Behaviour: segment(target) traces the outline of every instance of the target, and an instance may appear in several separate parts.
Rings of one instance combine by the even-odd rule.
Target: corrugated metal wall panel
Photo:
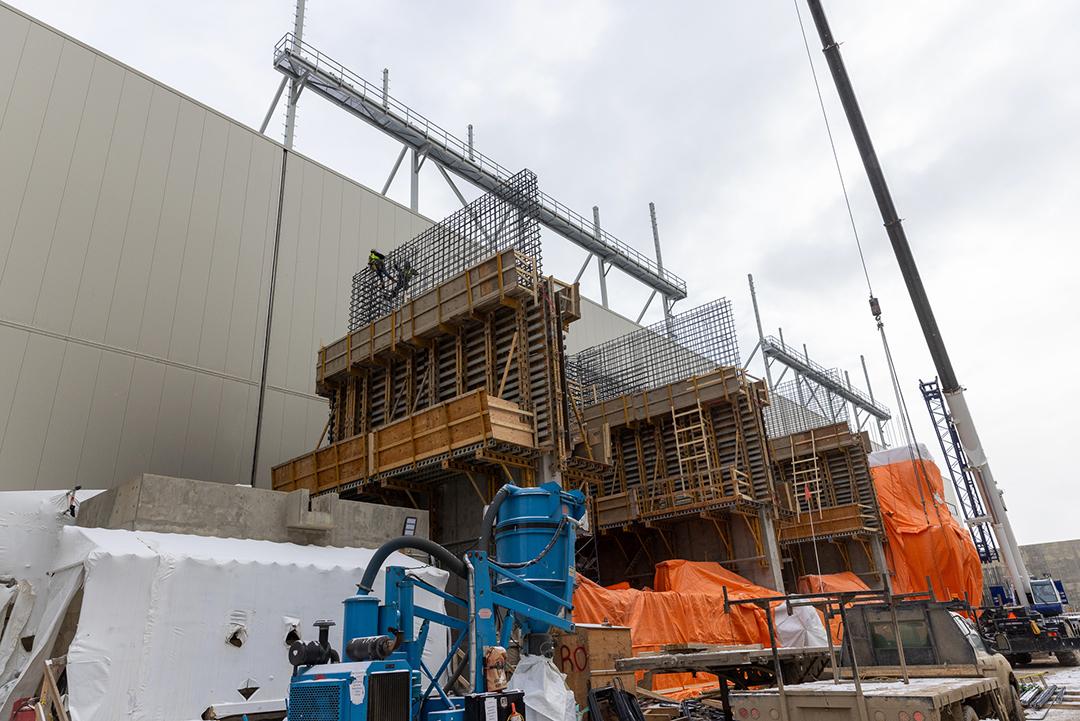
[[[107,487],[144,471],[236,483],[250,479],[283,148],[275,142],[0,4],[0,489],[27,488]],[[314,358],[320,343],[341,334],[347,323],[349,283],[372,245],[387,250],[430,224],[427,220],[301,156],[290,153],[260,465],[262,482],[269,484],[269,465],[312,448],[326,420],[326,402],[314,396]]]

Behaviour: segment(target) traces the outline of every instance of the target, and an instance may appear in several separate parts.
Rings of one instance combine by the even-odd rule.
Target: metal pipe
[[[289,152],[286,148],[282,153],[282,162],[279,183],[279,190],[268,295],[265,334],[258,391],[258,396],[253,453],[250,483],[252,487],[256,486],[261,445],[261,436],[268,377],[269,357],[272,331],[277,275],[280,253],[287,166]]]
[[[664,267],[663,262],[655,208],[655,204],[651,201],[649,205],[651,225],[654,242],[658,271],[662,278],[664,274]],[[666,295],[662,297],[664,314],[665,320],[669,326],[671,318],[670,311],[670,304]]]
[[[601,256],[597,255],[602,307],[609,308],[606,278],[607,271],[604,260]],[[599,241],[601,237],[599,211],[598,206],[593,206],[594,232],[594,237]]]
[[[288,83],[288,76],[283,76],[276,92],[260,126],[259,133],[264,135],[270,120],[279,102],[285,88]]]
[[[752,274],[748,274],[748,280],[757,330],[765,368],[765,374],[768,388],[771,392],[775,387],[772,378],[770,364],[768,356],[765,352],[765,339],[756,293],[754,282]],[[782,341],[782,331],[780,331],[781,339]]]
[[[1018,602],[1024,606],[1028,605],[1027,595],[1030,591],[1030,580],[1023,563],[999,490],[994,482],[959,382],[944,343],[903,227],[894,204],[837,43],[834,39],[820,0],[807,0],[833,79],[878,206],[885,227],[919,321],[951,412],[965,450],[969,456],[975,455],[972,464],[984,479],[988,496],[985,500],[997,518],[995,528],[1000,546],[1004,547],[1007,569],[1018,592]]]

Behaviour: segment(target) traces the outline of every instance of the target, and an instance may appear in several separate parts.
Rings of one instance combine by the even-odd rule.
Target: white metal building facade
[[[107,487],[144,471],[239,484],[250,479],[284,147],[5,5],[0,5],[0,489]],[[314,394],[314,363],[317,346],[340,336],[347,324],[349,281],[372,245],[386,249],[423,231],[431,221],[291,151],[284,180],[279,256],[258,479],[268,485],[270,465],[313,448],[326,419],[326,403]]]

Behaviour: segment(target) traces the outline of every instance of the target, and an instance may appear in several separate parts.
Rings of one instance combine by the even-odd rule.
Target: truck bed
[[[778,721],[893,721],[907,717],[921,721],[943,721],[953,719],[955,706],[964,702],[985,710],[985,695],[995,693],[998,688],[998,680],[990,678],[911,678],[908,685],[899,680],[863,680],[861,684],[865,706],[864,715],[853,681],[845,680],[838,683],[828,680],[786,685],[783,704],[777,688],[755,691],[730,693],[730,702],[734,719],[741,721],[755,719]]]

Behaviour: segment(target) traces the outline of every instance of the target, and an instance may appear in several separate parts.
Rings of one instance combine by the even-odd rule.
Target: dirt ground
[[[1070,691],[1075,692],[1080,691],[1080,667],[1060,667],[1055,661],[1051,660],[1039,660],[1027,665],[1015,667],[1014,671],[1023,684],[1023,675],[1045,672],[1044,678],[1048,684],[1064,685]],[[1045,721],[1080,721],[1080,708],[1053,708],[1045,715]],[[1043,717],[1044,711],[1029,711],[1029,718],[1037,721]]]

